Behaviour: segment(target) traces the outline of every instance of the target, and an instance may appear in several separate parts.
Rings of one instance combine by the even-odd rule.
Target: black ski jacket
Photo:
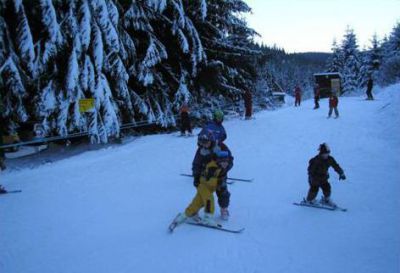
[[[323,181],[328,179],[329,175],[328,171],[329,167],[333,167],[334,170],[340,175],[344,174],[344,172],[337,162],[336,161],[332,156],[328,156],[328,158],[327,159],[323,159],[320,155],[318,155],[310,159],[308,169],[308,174],[311,181]]]

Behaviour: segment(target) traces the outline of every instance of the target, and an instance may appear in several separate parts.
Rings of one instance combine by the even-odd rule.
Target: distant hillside
[[[288,58],[292,57],[298,61],[300,63],[313,64],[311,65],[323,66],[327,63],[328,59],[331,55],[331,53],[317,52],[305,52],[303,53],[298,53],[288,54]]]
[[[314,83],[313,73],[322,72],[326,70],[326,65],[331,54],[323,52],[286,53],[283,49],[274,47],[260,46],[258,49],[262,51],[265,63],[261,69],[261,80],[265,80],[265,83],[259,85],[260,90],[267,88],[266,89],[274,91],[282,90],[292,95],[295,86],[299,85],[304,92],[304,98],[312,96],[312,90]]]

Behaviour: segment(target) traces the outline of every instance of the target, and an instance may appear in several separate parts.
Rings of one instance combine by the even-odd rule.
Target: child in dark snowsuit
[[[330,150],[327,144],[325,142],[319,146],[319,154],[311,159],[309,162],[308,170],[309,182],[309,186],[310,186],[307,197],[304,201],[310,203],[316,203],[315,199],[317,195],[320,187],[322,189],[324,197],[322,198],[321,202],[331,206],[337,206],[330,200],[331,192],[331,186],[328,181],[329,176],[328,171],[329,167],[333,167],[335,171],[339,174],[339,180],[345,180],[346,178],[344,172],[342,169],[332,156],[330,156]]]

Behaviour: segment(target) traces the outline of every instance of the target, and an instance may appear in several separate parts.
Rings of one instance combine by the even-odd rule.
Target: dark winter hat
[[[198,137],[198,144],[203,144],[209,142],[213,143],[214,141],[215,143],[215,137],[212,131],[210,130],[205,130],[201,132]]]
[[[320,143],[319,149],[319,153],[322,154],[328,154],[330,153],[330,149],[327,143],[322,143],[321,145]]]

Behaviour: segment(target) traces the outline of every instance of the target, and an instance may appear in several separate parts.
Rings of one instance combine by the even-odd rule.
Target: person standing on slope
[[[187,104],[185,103],[184,102],[182,106],[180,109],[181,127],[181,136],[185,136],[186,132],[187,130],[190,137],[192,135],[191,120],[190,122],[189,112],[189,108]]]
[[[315,104],[314,109],[318,109],[320,106],[319,107],[320,93],[320,88],[318,84],[315,84],[314,89],[314,102]]]
[[[248,89],[244,92],[243,96],[245,109],[245,120],[250,120],[252,116],[252,94],[250,90]]]
[[[4,164],[4,160],[2,156],[0,156],[0,169],[1,171],[5,169],[6,169],[6,165]],[[7,192],[3,186],[1,184],[0,187],[0,194],[4,193],[8,193]]]
[[[215,209],[213,193],[217,190],[226,179],[226,175],[229,164],[229,153],[226,151],[217,151],[219,152],[214,152],[210,155],[211,159],[206,165],[200,176],[199,183],[197,187],[197,191],[195,196],[190,204],[183,213],[179,213],[177,217],[174,219],[169,228],[171,232],[178,225],[184,222],[189,218],[192,218],[196,222],[200,222],[204,224],[213,226],[217,225],[213,217]],[[201,219],[198,215],[200,208],[204,208],[204,215]]]
[[[308,169],[308,181],[310,186],[307,197],[302,201],[310,204],[316,204],[316,197],[320,187],[323,193],[323,197],[320,202],[329,206],[336,207],[336,204],[332,202],[331,197],[331,186],[328,181],[329,175],[328,171],[329,167],[333,167],[333,168],[339,175],[339,180],[345,180],[346,178],[343,170],[332,156],[330,156],[330,149],[327,143],[322,143],[319,147],[319,154],[311,159],[310,158]]]
[[[297,85],[295,88],[295,93],[294,91],[295,99],[295,107],[298,106],[300,106],[301,100],[301,90],[299,86]]]
[[[373,81],[372,76],[370,76],[368,81],[367,84],[367,90],[366,92],[367,96],[367,100],[374,100],[372,93],[373,83]]]
[[[328,118],[330,118],[332,114],[333,109],[335,113],[335,118],[337,118],[339,117],[339,113],[337,107],[338,107],[338,103],[339,101],[337,95],[333,92],[332,92],[329,99],[329,109]]]
[[[224,169],[224,176],[219,180],[221,180],[216,189],[216,193],[218,198],[218,203],[220,207],[221,218],[224,220],[229,220],[229,211],[228,209],[230,201],[230,193],[227,186],[227,174],[229,170],[233,167],[233,158],[232,154],[227,145],[222,142],[217,142],[215,137],[212,131],[208,130],[202,130],[198,137],[198,148],[192,163],[192,174],[194,178],[193,184],[197,188],[199,187],[201,175],[206,168],[207,164],[211,161],[214,154],[221,152],[225,152],[228,154],[227,159],[228,165]]]

